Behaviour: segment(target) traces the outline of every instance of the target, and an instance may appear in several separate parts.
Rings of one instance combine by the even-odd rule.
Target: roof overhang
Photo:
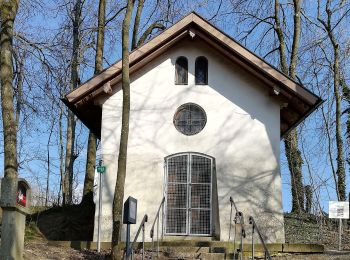
[[[281,138],[294,128],[322,103],[322,100],[317,96],[244,47],[227,35],[212,25],[195,13],[192,13],[187,16],[139,48],[130,53],[130,73],[133,73],[147,64],[165,52],[171,47],[183,39],[188,38],[198,37],[229,59],[238,64],[246,70],[265,83],[271,96],[279,100],[282,105],[280,113],[281,117],[280,128]],[[94,101],[101,96],[110,95],[111,89],[115,88],[121,80],[122,70],[122,60],[119,61],[87,81],[76,89],[65,95],[63,101],[92,132],[98,137],[100,137],[101,131],[102,108]]]

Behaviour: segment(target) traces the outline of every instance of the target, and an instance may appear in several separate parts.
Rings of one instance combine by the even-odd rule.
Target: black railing
[[[146,213],[143,218],[138,230],[132,243],[130,247],[131,253],[131,259],[133,259],[134,251],[134,246],[136,243],[139,235],[142,230],[142,260],[144,260],[145,246],[145,224],[148,220],[148,217]]]
[[[251,215],[249,218],[249,224],[253,225],[252,226],[252,259],[254,259],[254,236],[255,230],[257,233],[264,250],[264,254],[265,260],[267,259],[270,260],[272,259],[270,255],[266,245],[262,236],[258,228],[258,227],[255,222],[253,217]]]
[[[160,212],[162,217],[161,238],[162,241],[163,237],[163,225],[164,207],[165,197],[163,197],[163,198],[158,209],[156,216],[152,225],[152,227],[150,231],[150,236],[152,240],[152,246],[154,250],[154,231],[155,225],[157,222],[156,231],[156,235],[157,247],[156,251],[157,253],[157,257],[159,257],[159,231],[160,223],[159,225],[160,219]]]
[[[235,216],[234,221],[235,225],[234,230],[234,235],[233,242],[234,246],[233,255],[233,259],[235,259],[236,255],[236,246],[237,228],[237,224],[239,224],[241,228],[240,237],[240,242],[239,251],[240,259],[243,259],[243,238],[247,237],[246,236],[246,234],[244,224],[244,217],[242,212],[238,210],[238,209],[232,197],[230,197],[231,210],[230,215],[230,221],[229,236],[229,240],[231,239],[231,235],[232,217],[232,211],[234,206],[235,212]]]

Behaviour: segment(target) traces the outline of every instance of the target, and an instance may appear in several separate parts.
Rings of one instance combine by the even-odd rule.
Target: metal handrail
[[[154,249],[154,228],[157,221],[157,237],[156,235],[157,243],[157,257],[159,257],[159,222],[160,216],[159,218],[160,212],[161,209],[162,211],[162,218],[164,214],[164,207],[165,197],[163,197],[159,207],[150,231],[150,236],[152,240],[152,246]],[[162,227],[161,240],[163,237],[163,218],[162,221]]]
[[[131,259],[133,259],[134,248],[134,244],[135,244],[142,229],[142,260],[144,260],[144,255],[145,249],[144,245],[145,241],[145,224],[148,220],[148,218],[147,214],[145,214],[140,225],[138,230],[132,243],[130,247],[131,251]]]
[[[148,220],[148,217],[146,213],[143,218],[141,223],[140,224],[139,228],[135,236],[134,240],[131,245],[131,249],[133,246],[135,242],[136,244],[136,242],[141,231],[142,230],[144,229],[145,224]]]
[[[238,209],[232,197],[230,195],[231,210],[230,219],[230,223],[231,223],[232,219],[232,205],[234,206],[236,213],[235,212],[235,217],[237,217],[240,223],[244,224],[244,217],[242,212],[238,210]],[[244,239],[246,236],[245,230],[243,225],[242,228],[242,232]],[[229,239],[230,239],[231,229],[231,224],[230,225],[229,235]],[[235,220],[236,222],[236,219]]]
[[[265,243],[263,238],[253,217],[251,215],[249,218],[249,222],[252,226],[252,259],[254,259],[254,232],[256,229],[259,238],[262,244],[264,249],[265,259],[272,260],[272,259]]]
[[[232,206],[234,206],[235,210],[235,216],[234,220],[235,226],[234,238],[233,242],[234,244],[233,255],[233,259],[235,259],[236,255],[236,243],[237,223],[240,224],[241,229],[240,240],[240,246],[239,250],[240,254],[240,259],[243,259],[243,239],[244,237],[245,239],[246,235],[244,224],[244,217],[242,212],[238,210],[238,209],[232,197],[230,195],[230,202],[231,206],[230,219],[229,238],[230,241],[231,230],[232,214]]]
[[[148,218],[147,214],[145,214],[140,224],[139,228],[136,233],[134,240],[131,244],[130,248],[131,252],[131,259],[135,258],[134,257],[134,245],[136,242],[140,234],[140,233],[142,229],[142,260],[144,260],[145,256],[145,224],[148,220]]]

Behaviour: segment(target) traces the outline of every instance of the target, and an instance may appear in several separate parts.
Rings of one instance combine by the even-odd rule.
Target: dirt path
[[[50,246],[45,242],[29,242],[25,243],[24,254],[24,259],[27,260],[79,260],[83,259],[94,260],[100,260],[105,259],[106,252],[99,254],[95,251],[85,250],[79,251],[69,248],[64,247]]]

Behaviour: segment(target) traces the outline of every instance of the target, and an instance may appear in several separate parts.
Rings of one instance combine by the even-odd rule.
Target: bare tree
[[[68,111],[67,126],[65,164],[64,179],[62,187],[63,197],[63,203],[72,204],[73,188],[73,176],[74,162],[77,157],[74,150],[75,138],[75,128],[76,124],[74,115],[72,111]],[[79,63],[80,41],[80,33],[82,18],[81,19],[83,2],[82,0],[76,0],[74,4],[73,10],[73,14],[71,18],[73,26],[73,33],[72,31],[73,39],[72,55],[71,64],[71,70],[70,91],[74,90],[79,84]]]
[[[331,64],[333,77],[333,88],[335,103],[335,132],[337,152],[337,168],[336,172],[337,176],[337,183],[336,183],[339,199],[341,201],[345,201],[346,197],[345,169],[344,160],[342,129],[341,117],[342,113],[342,98],[341,87],[342,79],[340,67],[340,55],[339,44],[335,34],[335,28],[341,21],[350,11],[350,9],[346,10],[338,19],[334,26],[332,19],[333,14],[339,11],[343,6],[346,1],[340,1],[335,7],[331,7],[333,1],[327,0],[325,7],[326,18],[323,19],[321,15],[321,5],[320,0],[318,2],[318,14],[317,19],[321,24],[326,32],[329,39],[332,47],[333,55]]]
[[[264,50],[269,49],[268,53],[263,55],[264,58],[275,56],[275,60],[282,72],[294,79],[296,78],[296,72],[300,40],[301,28],[301,0],[295,0],[290,3],[282,5],[279,0],[264,1],[258,0],[253,2],[239,1],[234,3],[234,11],[238,16],[239,21],[243,21],[248,28],[244,28],[242,32],[243,36],[241,40],[246,44],[248,37],[252,35],[254,31],[259,31],[258,28],[262,28],[258,37],[258,43],[255,47],[255,50]],[[299,212],[303,211],[304,199],[304,194],[302,174],[302,166],[303,162],[300,151],[298,147],[298,134],[296,129],[292,129],[286,136],[284,141],[285,145],[285,151],[291,178],[292,208],[292,212]],[[286,23],[292,19],[287,15],[291,13],[287,8],[293,7],[293,24],[291,29]]]
[[[95,136],[90,130],[88,140],[87,154],[86,165],[86,170],[84,182],[83,196],[93,193],[94,177],[95,173],[96,153],[97,140]],[[100,0],[99,3],[98,19],[97,38],[96,46],[95,63],[95,69],[94,74],[97,75],[102,71],[103,67],[104,37],[105,39],[105,22],[106,4],[106,0]]]
[[[276,32],[278,36],[279,44],[280,63],[282,71],[295,80],[298,56],[301,28],[301,0],[293,0],[294,15],[293,37],[289,67],[287,63],[286,42],[284,38],[284,33],[281,26],[280,16],[279,12],[281,6],[278,0],[275,0],[275,16],[274,16],[276,27]],[[285,138],[285,147],[288,164],[291,177],[292,197],[292,212],[300,212],[304,210],[304,193],[302,175],[302,165],[303,163],[300,151],[298,147],[298,137],[297,130],[293,129]]]
[[[116,185],[115,187],[113,203],[113,222],[112,245],[112,259],[122,259],[119,248],[121,235],[122,221],[122,212],[124,193],[124,189],[126,173],[127,157],[127,152],[129,129],[130,105],[130,88],[129,65],[129,33],[130,23],[133,7],[133,0],[128,0],[126,13],[124,19],[122,29],[122,88],[123,94],[122,117],[122,121],[120,142],[118,160],[118,165]]]

